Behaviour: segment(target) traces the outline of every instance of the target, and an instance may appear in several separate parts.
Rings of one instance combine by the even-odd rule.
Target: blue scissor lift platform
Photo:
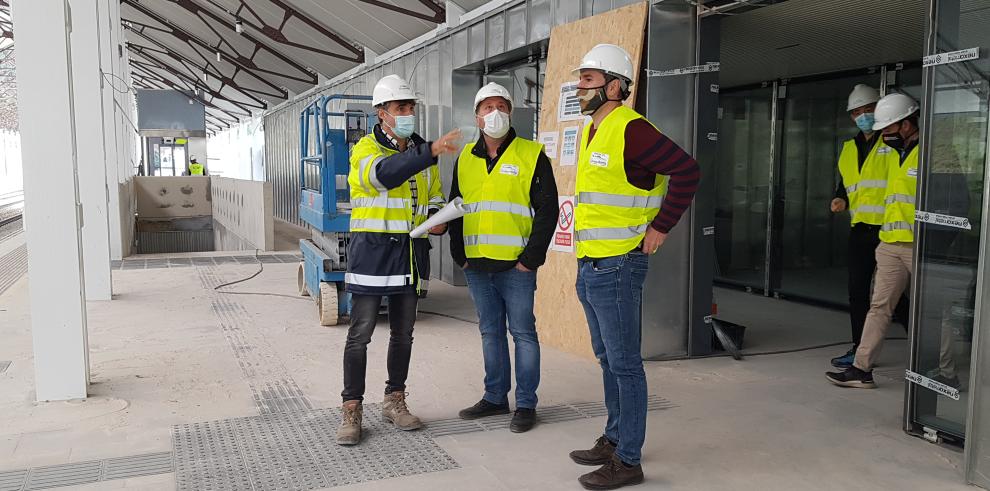
[[[311,296],[315,299],[322,325],[336,325],[350,313],[350,297],[344,290],[350,217],[349,189],[347,183],[350,148],[373,127],[377,119],[374,114],[360,110],[331,111],[330,106],[336,101],[342,105],[349,101],[370,104],[371,96],[331,95],[320,97],[303,110],[300,117],[300,192],[299,217],[312,228],[312,238],[300,240],[300,248],[303,258],[298,271],[299,294]],[[334,128],[333,120],[343,121],[343,128]]]

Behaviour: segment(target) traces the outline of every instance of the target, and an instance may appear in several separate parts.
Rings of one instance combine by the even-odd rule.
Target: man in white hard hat
[[[655,254],[693,199],[700,177],[698,163],[638,113],[621,104],[629,95],[633,77],[633,63],[626,51],[616,45],[600,44],[588,52],[573,73],[579,78],[577,95],[583,113],[592,119],[585,124],[580,142],[576,184],[575,237],[578,260],[577,293],[585,311],[589,326],[593,350],[601,365],[608,418],[604,433],[591,449],[571,452],[570,456],[578,464],[603,466],[578,481],[587,489],[611,489],[642,482],[641,451],[645,439],[647,408],[647,386],[641,355],[641,296],[651,254]]]
[[[516,409],[509,430],[518,433],[529,431],[536,423],[537,389],[540,379],[540,348],[536,328],[534,309],[537,269],[545,262],[547,250],[554,232],[558,211],[557,191],[551,163],[540,144],[517,136],[510,123],[513,101],[508,89],[496,83],[489,83],[478,91],[474,100],[477,124],[481,131],[478,141],[465,146],[455,163],[449,199],[462,197],[467,213],[463,218],[451,222],[450,250],[454,262],[462,267],[479,316],[485,370],[484,397],[473,406],[460,411],[460,418],[473,419],[510,412],[508,394],[511,387],[511,366],[506,331],[512,334],[515,349]]]
[[[207,171],[204,165],[199,163],[196,156],[190,156],[190,162],[188,168],[187,175],[194,176],[201,176],[208,175]]]
[[[913,266],[914,219],[919,155],[919,105],[915,100],[905,94],[895,93],[886,96],[877,103],[873,130],[882,131],[883,144],[892,151],[884,153],[888,168],[884,214],[879,236],[881,242],[875,251],[877,265],[873,281],[873,291],[870,309],[867,315],[861,340],[852,366],[841,372],[826,372],[827,379],[835,385],[859,388],[872,388],[876,387],[872,374],[872,369],[880,352],[895,307],[909,283]]]
[[[415,430],[423,425],[408,409],[405,398],[406,386],[419,293],[428,279],[428,239],[410,239],[409,232],[444,205],[437,163],[438,155],[455,152],[459,134],[456,129],[434,142],[426,142],[415,131],[417,97],[406,81],[394,74],[381,79],[374,88],[372,102],[378,112],[379,123],[352,148],[348,180],[352,208],[346,279],[346,288],[352,295],[350,324],[343,358],[344,378],[342,422],[337,434],[337,444],[356,445],[360,440],[368,345],[375,328],[382,297],[387,295],[390,335],[387,365],[388,371],[381,417],[402,430]],[[446,227],[442,225],[431,229],[431,233],[442,234]]]
[[[870,304],[871,281],[876,267],[875,251],[879,243],[879,231],[883,222],[885,193],[888,173],[886,154],[893,150],[881,142],[880,133],[873,130],[875,108],[880,96],[878,89],[858,83],[849,94],[847,108],[850,118],[859,130],[854,138],[844,142],[838,163],[840,179],[831,207],[832,213],[850,212],[851,224],[847,243],[848,293],[853,347],[844,355],[831,359],[833,367],[844,369],[852,365],[863,331],[863,327]]]

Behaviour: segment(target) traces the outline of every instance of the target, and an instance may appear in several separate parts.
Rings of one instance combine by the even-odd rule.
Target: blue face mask
[[[416,119],[415,115],[396,116],[392,115],[395,121],[395,125],[392,129],[396,137],[401,138],[407,138],[411,136],[415,130],[416,126]]]
[[[872,132],[875,121],[874,114],[872,113],[864,113],[855,118],[855,123],[860,130],[864,132]]]

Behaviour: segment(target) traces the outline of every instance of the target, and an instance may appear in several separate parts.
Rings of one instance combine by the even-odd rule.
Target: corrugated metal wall
[[[418,132],[427,140],[439,137],[442,132],[457,126],[474,124],[471,105],[474,92],[480,87],[482,74],[458,80],[459,84],[476,85],[459,87],[456,105],[454,101],[453,74],[454,70],[548,38],[552,27],[636,2],[636,0],[520,0],[508,3],[436,37],[394,59],[383,61],[352,77],[327,86],[276,109],[264,117],[266,172],[266,179],[273,184],[276,217],[304,227],[298,216],[299,182],[299,115],[303,108],[320,95],[339,93],[370,95],[376,81],[387,73],[404,75],[421,96]],[[434,238],[433,275],[449,282],[459,283],[446,252],[446,242]],[[440,163],[445,194],[449,190],[453,163],[453,157],[446,157]]]

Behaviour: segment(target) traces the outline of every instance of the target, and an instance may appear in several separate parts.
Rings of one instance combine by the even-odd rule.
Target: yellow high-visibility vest
[[[431,204],[434,208],[443,206],[443,198],[440,189],[439,173],[436,164],[415,175],[417,188],[416,204],[412,202],[412,192],[408,181],[393,189],[386,189],[375,177],[375,167],[379,161],[398,152],[379,144],[372,133],[362,138],[352,149],[348,179],[352,209],[350,227],[351,232],[407,233],[426,220]],[[414,216],[413,205],[417,209]]]
[[[890,152],[887,157],[889,164],[888,183],[885,194],[885,210],[883,223],[879,235],[880,240],[887,243],[913,243],[914,235],[914,222],[916,206],[917,181],[919,157],[919,146],[915,146],[908,155],[904,162],[900,163],[900,154],[896,151]]]
[[[625,254],[639,246],[645,235],[647,228],[660,210],[667,186],[667,176],[657,175],[654,188],[647,190],[641,189],[628,183],[624,163],[625,129],[630,122],[642,118],[640,114],[625,106],[620,106],[607,115],[598,127],[594,139],[589,143],[590,122],[584,126],[580,144],[576,183],[575,235],[577,257],[601,258]]]
[[[498,260],[517,260],[527,244],[532,228],[534,212],[531,206],[530,197],[531,184],[543,145],[516,136],[505,149],[492,171],[488,172],[486,159],[472,155],[474,143],[466,145],[458,159],[458,182],[466,210],[463,229],[466,258],[486,258]]]
[[[844,143],[839,159],[838,166],[848,198],[848,206],[851,216],[851,225],[862,223],[873,225],[882,225],[885,209],[884,200],[887,184],[888,166],[889,162],[885,154],[894,150],[883,144],[880,138],[877,139],[864,161],[862,168],[859,167],[858,148],[854,140],[849,140]]]

